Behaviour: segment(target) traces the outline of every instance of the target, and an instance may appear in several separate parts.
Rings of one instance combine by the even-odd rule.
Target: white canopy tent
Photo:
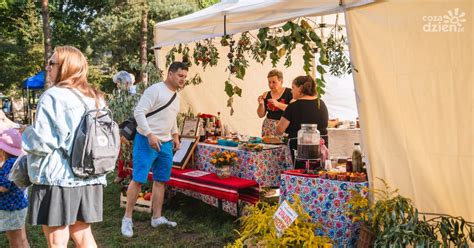
[[[208,38],[221,37],[224,33],[231,34],[235,34],[277,24],[303,16],[317,16],[326,15],[342,11],[347,8],[363,5],[375,1],[373,0],[345,0],[340,2],[339,0],[300,0],[296,1],[282,0],[223,0],[221,2],[203,10],[185,16],[159,23],[155,25],[155,47],[162,47],[182,43],[187,43]],[[226,25],[224,27],[224,16]]]
[[[427,2],[423,0],[411,1],[386,1],[368,4],[373,1],[288,0],[272,1],[256,0],[244,1],[224,1],[209,8],[183,17],[160,23],[155,26],[155,48],[162,48],[164,54],[170,45],[192,42],[207,38],[218,37],[224,35],[224,15],[226,34],[233,34],[278,24],[298,17],[323,15],[339,12],[345,12],[350,42],[349,46],[355,70],[353,76],[357,91],[358,107],[363,133],[363,149],[369,157],[371,182],[376,182],[375,177],[384,178],[392,186],[400,189],[401,194],[411,197],[422,212],[445,213],[462,216],[468,220],[474,220],[473,148],[473,90],[472,73],[473,63],[472,24],[473,2],[468,0]],[[225,66],[218,66],[202,73],[204,84],[184,90],[183,98],[191,99],[196,111],[224,111],[225,100],[216,96],[223,90],[223,84],[218,84],[219,90],[209,86],[208,82],[226,81]],[[457,8],[467,13],[467,22],[460,23],[463,31],[447,32],[425,29],[426,25],[442,25],[424,20],[424,16],[442,16]],[[264,87],[257,88],[255,83],[265,80],[269,65],[251,64],[246,76],[247,81],[238,82],[243,89],[247,99],[256,99]],[[301,65],[294,60],[295,64],[286,79],[286,84],[296,74],[302,74]],[[233,103],[238,107],[241,103],[248,117],[255,109],[241,99]],[[236,115],[237,121],[243,123],[234,127],[244,129],[253,120]],[[156,49],[157,64],[163,64],[164,59]]]

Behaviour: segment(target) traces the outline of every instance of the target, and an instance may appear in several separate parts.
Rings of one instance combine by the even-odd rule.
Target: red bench
[[[254,204],[259,200],[258,183],[255,181],[231,176],[231,177],[223,179],[217,177],[216,173],[211,173],[198,177],[186,175],[186,173],[197,171],[193,169],[179,169],[173,168],[170,180],[167,185],[178,189],[187,190],[214,197],[219,199],[219,208],[222,209],[222,200],[226,200],[235,203],[237,206],[237,216],[240,216],[240,212],[241,208],[239,202],[242,201],[248,202]]]

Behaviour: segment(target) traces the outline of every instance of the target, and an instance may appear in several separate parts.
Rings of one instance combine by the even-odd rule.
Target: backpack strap
[[[85,102],[79,94],[74,90],[70,88],[68,88],[81,102],[84,105],[86,112],[89,111],[89,108]]]
[[[175,92],[171,99],[163,106],[155,110],[154,111],[147,114],[146,113],[146,118],[147,118],[161,111],[166,108],[176,99],[177,93]]]

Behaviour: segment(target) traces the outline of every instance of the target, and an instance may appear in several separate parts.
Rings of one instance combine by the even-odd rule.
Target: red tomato
[[[144,198],[144,200],[150,201],[151,197],[151,192],[149,192],[145,194],[143,198]]]

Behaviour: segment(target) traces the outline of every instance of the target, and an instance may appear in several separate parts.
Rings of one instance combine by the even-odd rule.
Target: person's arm
[[[182,147],[181,146],[179,138],[179,132],[177,126],[177,121],[175,121],[175,122],[172,129],[173,145],[174,150],[178,150]]]
[[[290,123],[291,122],[284,117],[281,117],[281,118],[278,125],[276,129],[276,134],[279,135],[283,135],[288,127]]]
[[[159,96],[159,92],[154,88],[156,87],[151,86],[145,90],[139,101],[136,106],[134,112],[134,116],[136,120],[137,124],[137,128],[139,128],[144,131],[143,135],[148,136],[151,132],[148,122],[146,118],[146,114],[152,111],[155,104],[155,98],[156,100]]]
[[[258,97],[258,104],[259,104],[258,106],[257,113],[259,117],[260,118],[261,118],[265,117],[266,113],[266,111],[264,103],[264,97],[263,95]]]
[[[155,99],[159,98],[159,92],[152,86],[147,88],[141,97],[134,111],[134,116],[136,120],[137,124],[137,128],[140,128],[143,132],[143,134],[147,137],[149,145],[155,150],[160,151],[161,149],[161,142],[157,136],[152,133],[146,118],[146,114],[152,111],[155,104]]]
[[[294,108],[294,105],[288,105],[285,110],[281,118],[280,119],[279,123],[276,128],[276,133],[277,135],[281,135],[285,133],[286,129],[289,127],[290,123],[292,120],[292,112]]]
[[[24,130],[22,137],[22,148],[28,153],[40,156],[45,156],[52,153],[54,150],[64,146],[65,140],[71,135],[69,132],[68,123],[64,115],[65,111],[62,103],[59,102],[49,94],[45,93],[41,98],[37,110],[35,123]]]
[[[269,99],[269,102],[273,104],[274,106],[283,111],[285,111],[288,105],[277,101],[278,100],[273,99]]]

